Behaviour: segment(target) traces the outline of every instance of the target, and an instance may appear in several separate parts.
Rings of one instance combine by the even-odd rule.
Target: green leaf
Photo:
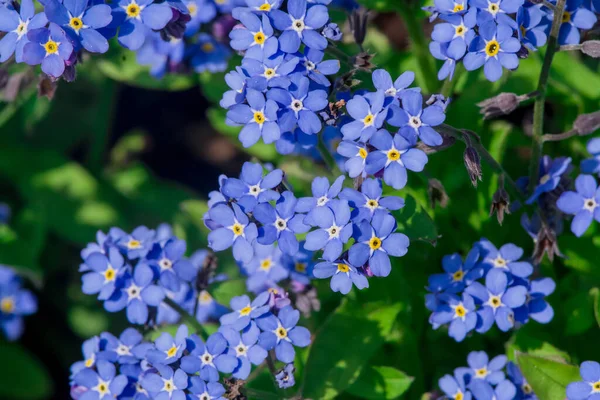
[[[600,328],[600,289],[598,288],[594,288],[590,291],[590,295],[591,295],[593,300],[594,314],[597,323]]]
[[[228,305],[233,297],[243,295],[247,293],[245,279],[231,279],[226,281],[217,283],[210,286],[209,292],[217,302],[221,304]]]
[[[376,366],[364,369],[358,378],[347,390],[348,393],[358,397],[371,400],[395,399],[407,391],[414,379],[408,376],[403,372],[391,367],[385,366]]]
[[[412,240],[421,240],[435,245],[438,238],[438,234],[437,229],[433,220],[420,204],[418,204],[412,195],[405,196],[405,205],[400,211],[396,213],[399,231],[407,235]]]
[[[17,343],[12,343],[0,342],[0,377],[0,398],[17,400],[22,399],[48,399],[52,393],[52,383],[48,373],[40,362],[28,350]]]
[[[93,309],[80,306],[74,306],[68,314],[68,319],[72,329],[81,337],[88,338],[99,334],[109,328],[109,318],[106,312],[101,309]]]
[[[523,354],[518,354],[517,360],[523,374],[540,400],[564,400],[566,397],[566,387],[569,383],[580,380],[579,369],[578,367],[562,363],[545,358]]]
[[[305,368],[304,389],[303,396],[307,398],[324,399],[331,399],[348,388],[359,376],[363,368],[376,351],[382,346],[386,338],[390,333],[401,308],[400,303],[392,304],[381,302],[373,302],[366,304],[345,299],[342,304],[326,321],[316,335]]]
[[[584,333],[594,325],[594,315],[592,302],[592,298],[589,293],[579,293],[569,299],[564,305],[564,310],[569,310],[567,313],[567,321],[565,325],[565,335],[575,335]]]

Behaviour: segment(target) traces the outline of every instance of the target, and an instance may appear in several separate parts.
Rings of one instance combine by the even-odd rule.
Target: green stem
[[[203,338],[201,339],[207,340],[209,336],[205,329],[204,329],[202,325],[195,317],[190,314],[178,304],[173,300],[167,297],[163,300],[168,306],[172,308],[181,315],[182,319],[194,328],[196,332]]]
[[[317,146],[317,150],[318,150],[323,160],[331,172],[335,174],[339,174],[340,172],[334,157],[329,150],[323,140],[323,133],[320,133],[318,139]]]
[[[462,73],[464,69],[462,68],[462,64],[458,64],[456,67],[453,78],[451,79],[447,78],[444,83],[441,90],[441,94],[445,97],[448,98],[453,96],[456,84]]]
[[[88,168],[98,175],[101,171],[111,131],[111,126],[116,102],[115,97],[117,93],[117,84],[111,79],[107,79],[103,84],[98,94],[97,112],[97,116],[93,129],[93,140],[88,157]]]
[[[566,0],[558,0],[555,9],[552,25],[545,55],[537,87],[538,96],[535,101],[534,105],[533,128],[532,134],[531,157],[529,169],[529,191],[532,193],[539,180],[539,163],[542,155],[543,143],[544,119],[545,103],[546,93],[551,66],[554,56],[558,48],[558,36],[565,6]]]
[[[432,93],[439,87],[437,76],[434,66],[433,60],[428,51],[428,47],[421,22],[421,19],[415,17],[418,13],[418,9],[405,0],[398,0],[397,5],[398,11],[402,18],[406,26],[411,42],[411,49],[415,56],[421,72],[425,91]],[[414,2],[416,6],[420,2]]]

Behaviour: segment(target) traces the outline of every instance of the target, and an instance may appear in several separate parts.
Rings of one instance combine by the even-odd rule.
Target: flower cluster
[[[83,261],[79,269],[82,273],[82,292],[95,296],[104,303],[104,308],[111,313],[126,309],[127,319],[133,324],[149,324],[176,323],[180,317],[179,313],[167,304],[173,302],[189,312],[196,310],[196,317],[202,322],[211,319],[218,319],[227,309],[223,306],[218,304],[207,291],[205,287],[198,287],[196,278],[208,259],[208,253],[203,250],[196,251],[189,259],[185,257],[186,243],[172,235],[170,227],[163,225],[156,230],[151,230],[145,227],[139,227],[129,234],[118,228],[113,228],[106,234],[98,232],[97,241],[88,245],[81,253]]]
[[[282,181],[283,174],[281,170],[276,169],[263,176],[263,169],[259,164],[245,163],[239,179],[223,177],[220,181],[220,191],[212,193],[208,211],[205,217],[205,224],[211,231],[208,238],[210,247],[215,251],[222,251],[231,247],[235,258],[250,276],[248,282],[250,291],[261,290],[291,275],[294,280],[310,279],[310,268],[314,276],[320,278],[332,277],[331,286],[333,290],[348,294],[353,284],[362,289],[368,286],[366,276],[386,277],[391,271],[390,256],[399,257],[407,252],[409,241],[405,234],[395,233],[397,225],[390,211],[403,207],[404,201],[396,196],[382,197],[382,182],[373,178],[365,180],[360,191],[347,188],[342,190],[343,176],[337,178],[331,185],[327,178],[317,176],[312,183],[312,196],[297,199]],[[308,268],[313,258],[312,252],[321,251],[322,262]],[[295,235],[306,233],[306,239],[301,244]],[[279,265],[283,262],[288,266],[287,270]],[[352,243],[351,238],[353,243],[346,252],[344,248]]]
[[[555,290],[555,282],[550,278],[530,280],[529,276],[534,272],[530,262],[520,261],[524,251],[513,244],[507,244],[498,249],[485,238],[476,243],[463,262],[459,254],[445,256],[443,260],[443,273],[430,276],[428,289],[431,293],[426,296],[426,306],[432,313],[429,321],[435,329],[443,325],[449,325],[449,335],[460,343],[472,329],[479,333],[486,333],[495,323],[501,331],[508,331],[518,324],[525,324],[531,319],[541,323],[548,323],[554,316],[553,308],[544,299]]]
[[[545,45],[552,24],[553,10],[539,1],[521,0],[435,0],[435,6],[427,9],[433,12],[432,19],[439,17],[443,21],[434,27],[430,51],[434,57],[445,62],[437,75],[439,79],[452,78],[457,63],[461,60],[466,70],[471,71],[484,67],[484,74],[489,81],[497,81],[502,75],[503,69],[514,70],[519,66],[519,58],[527,57],[527,53]],[[579,44],[581,39],[581,30],[589,30],[596,24],[598,12],[590,1],[574,0],[567,0],[559,33],[559,44]],[[556,4],[556,0],[550,0],[549,3]]]
[[[151,73],[158,77],[169,71],[185,71],[191,69],[201,72],[205,70],[216,71],[224,70],[230,53],[226,46],[217,40],[224,38],[202,32],[203,25],[212,22],[221,26],[221,30],[227,30],[229,14],[238,0],[219,2],[208,0],[123,0],[111,2],[82,0],[62,1],[56,0],[40,1],[41,11],[36,13],[36,6],[32,0],[2,2],[0,6],[0,31],[6,32],[0,43],[0,62],[4,62],[13,56],[16,62],[32,65],[40,65],[43,72],[54,80],[62,77],[69,82],[75,78],[75,65],[82,61],[81,52],[106,53],[109,48],[109,39],[118,37],[118,43],[126,49],[136,51],[139,64],[151,65]]]
[[[598,362],[590,361],[584,361],[580,367],[580,372],[582,381],[572,383],[568,385],[566,391],[568,400],[593,400],[598,397],[598,393],[600,393],[600,365]]]
[[[453,375],[448,374],[439,379],[439,387],[449,398],[469,400],[473,398],[477,400],[533,400],[537,399],[532,388],[526,381],[517,365],[512,362],[507,362],[507,357],[503,355],[496,356],[490,360],[487,354],[483,351],[472,351],[467,358],[468,367],[462,367],[456,368]]]
[[[37,312],[37,301],[34,295],[28,290],[24,289],[22,279],[18,276],[14,270],[6,266],[0,265],[0,331],[8,340],[12,341],[17,339],[22,335],[24,328],[24,324],[23,317]]]

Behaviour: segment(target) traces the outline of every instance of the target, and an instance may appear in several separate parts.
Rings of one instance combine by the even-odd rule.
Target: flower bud
[[[51,101],[54,96],[57,89],[57,83],[51,78],[45,75],[42,75],[38,84],[38,97],[46,96]]]
[[[464,162],[471,181],[474,187],[477,187],[478,180],[481,181],[482,179],[482,174],[480,157],[476,149],[470,146],[465,149],[464,155]]]
[[[600,128],[600,110],[592,113],[586,114],[582,114],[577,117],[573,124],[573,128],[577,133],[578,135],[583,136],[588,135],[594,132]]]
[[[368,24],[368,10],[362,8],[353,11],[351,15],[348,17],[349,25],[355,41],[362,49],[362,45],[364,41]]]
[[[501,185],[493,195],[492,204],[489,216],[491,217],[495,212],[497,215],[498,224],[502,225],[504,217],[504,213],[510,214],[509,207],[510,203],[509,196],[505,189]]]
[[[480,114],[484,114],[484,119],[488,119],[503,115],[509,114],[519,106],[520,102],[519,96],[513,93],[500,93],[499,95],[485,100],[477,104],[480,108]]]
[[[370,61],[374,58],[374,54],[370,54],[366,52],[360,52],[359,54],[352,58],[352,63],[355,68],[369,72],[377,66]]]
[[[591,57],[596,58],[600,58],[600,40],[590,40],[582,43],[581,48],[581,52]]]
[[[539,264],[542,260],[545,254],[547,254],[548,258],[552,263],[555,255],[560,257],[564,257],[560,251],[557,242],[556,235],[546,224],[542,224],[542,226],[538,233],[536,241],[535,239],[533,256],[532,256],[534,264]]]
[[[322,33],[324,37],[333,41],[337,41],[341,40],[343,35],[341,30],[337,24],[335,23],[328,23],[323,29]]]
[[[442,183],[436,179],[432,178],[428,180],[428,195],[430,202],[432,208],[435,208],[438,203],[441,208],[446,208],[447,204],[448,204],[449,198]]]

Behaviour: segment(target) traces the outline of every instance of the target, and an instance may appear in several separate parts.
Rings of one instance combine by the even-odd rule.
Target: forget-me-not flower
[[[331,278],[330,285],[332,291],[344,294],[349,293],[353,285],[360,289],[368,288],[369,285],[366,276],[354,266],[350,264],[348,260],[339,260],[335,262],[331,262],[327,261],[316,264],[313,271],[314,277],[322,279]]]
[[[244,147],[249,147],[255,144],[262,137],[265,143],[269,144],[280,138],[280,128],[277,122],[277,112],[279,108],[273,100],[266,100],[262,93],[253,89],[247,89],[247,98],[248,104],[237,104],[231,107],[227,113],[227,118],[236,123],[244,126],[240,132],[239,139]]]
[[[591,175],[579,175],[575,182],[576,192],[568,191],[562,193],[556,204],[561,211],[567,214],[574,215],[571,225],[571,231],[578,237],[582,236],[589,227],[594,219],[600,223],[600,189],[597,184],[596,179]]]
[[[599,397],[600,389],[600,365],[598,362],[590,361],[585,361],[580,366],[580,373],[582,381],[570,383],[567,387],[566,393],[569,400],[595,400]]]
[[[36,14],[34,4],[32,0],[22,0],[20,3],[20,9],[18,13],[14,8],[4,5],[0,7],[0,31],[7,33],[0,41],[0,62],[5,62],[15,53],[15,61],[19,63],[23,62],[23,52],[25,44],[29,42],[27,36],[28,31],[44,27],[48,21],[45,13],[43,12]]]
[[[307,347],[310,343],[310,332],[305,328],[297,325],[300,315],[299,311],[294,309],[290,306],[286,306],[280,310],[277,317],[269,313],[257,319],[257,323],[262,331],[259,337],[259,345],[267,350],[275,349],[275,354],[278,360],[287,363],[293,362],[295,355],[295,351],[294,346],[299,347]]]
[[[327,39],[317,31],[329,21],[329,16],[327,7],[320,5],[316,5],[307,7],[307,0],[289,0],[287,4],[287,13],[280,10],[272,10],[270,13],[274,26],[282,32],[279,38],[279,42],[281,50],[290,53],[297,52],[302,42],[306,47],[319,50],[324,50],[327,46]]]

